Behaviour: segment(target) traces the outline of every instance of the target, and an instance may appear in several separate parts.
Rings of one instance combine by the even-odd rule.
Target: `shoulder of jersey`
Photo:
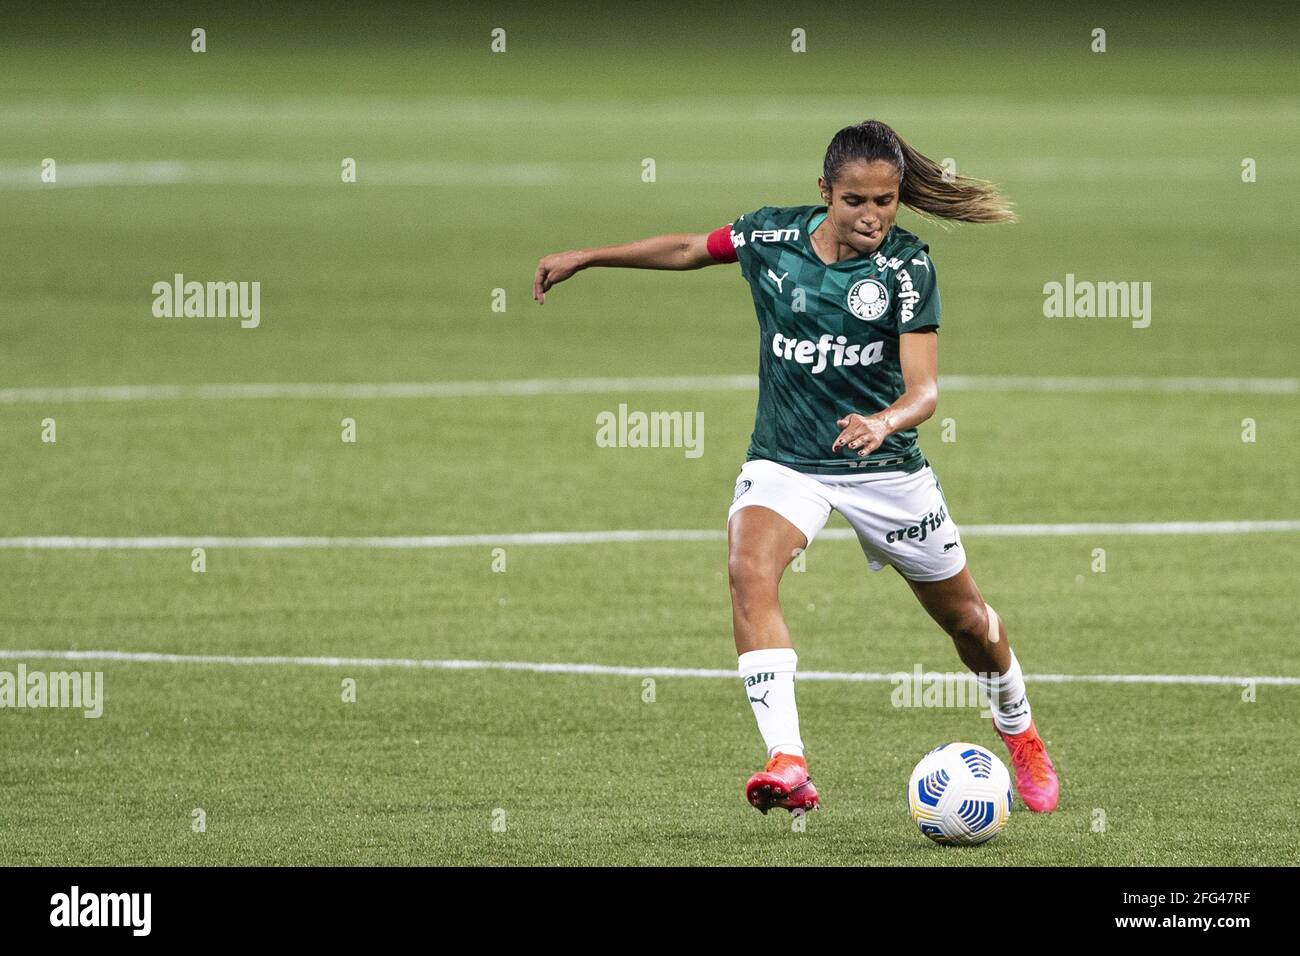
[[[775,254],[780,249],[800,242],[800,233],[803,222],[814,207],[785,207],[765,206],[741,215],[730,226],[732,243],[738,258],[744,258],[752,254],[765,255]]]
[[[906,266],[911,266],[928,272],[932,272],[931,262],[928,244],[912,233],[895,225],[895,229],[898,234],[898,243],[895,247],[894,257]]]
[[[895,224],[894,229],[896,236],[897,247],[901,253],[917,256],[928,252],[928,244],[913,233]]]
[[[799,222],[816,207],[812,206],[802,206],[782,207],[769,205],[760,208],[739,217],[732,227],[751,228],[763,228],[772,222],[779,222],[786,226],[792,223]]]

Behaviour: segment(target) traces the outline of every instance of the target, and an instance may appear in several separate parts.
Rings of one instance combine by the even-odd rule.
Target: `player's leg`
[[[793,811],[817,808],[820,799],[807,774],[794,689],[797,659],[779,602],[779,584],[787,566],[810,542],[829,516],[829,507],[813,483],[792,470],[767,462],[748,462],[742,472],[728,522],[729,559],[728,566],[733,615],[733,628],[740,675],[753,713],[767,749],[768,765],[750,779],[746,787],[746,799],[765,814],[773,805]]]
[[[769,756],[765,768],[752,776],[746,786],[746,800],[765,814],[776,805],[793,811],[817,808],[820,799],[807,773],[794,690],[797,659],[778,600],[779,581],[791,560],[808,542],[803,532],[770,508],[750,506],[735,512],[728,524],[729,554],[728,566],[739,673]]]
[[[959,532],[950,514],[940,484],[929,466],[911,473],[867,481],[834,481],[828,485],[832,503],[852,525],[874,570],[890,564],[906,579],[923,606],[953,640],[960,658],[974,673],[991,700],[995,727],[1010,749],[1018,787],[1027,807],[1044,812],[1056,808],[1059,788],[1056,774],[1032,720],[1019,664],[1008,642],[1004,623],[985,602],[967,567]]]
[[[792,643],[779,601],[779,584],[786,568],[808,543],[803,531],[769,507],[751,506],[736,511],[728,523],[728,572],[733,614],[733,632],[738,655],[771,649],[792,649]]]
[[[1013,656],[1006,638],[1005,625],[985,602],[968,568],[964,565],[957,574],[939,581],[921,581],[904,578],[928,613],[953,640],[959,657],[968,668],[977,674],[1002,674],[1011,669]],[[1028,723],[1028,717],[1021,718],[1018,712],[1006,714],[1007,725],[1017,730]]]
[[[1033,722],[1020,665],[1009,644],[1005,624],[995,610],[985,602],[968,568],[964,566],[956,575],[937,581],[919,581],[905,578],[925,610],[952,639],[960,658],[974,674],[990,701],[995,728],[1009,748],[1019,793],[1029,809],[1047,813],[1056,808],[1059,796],[1059,781],[1051,760]]]

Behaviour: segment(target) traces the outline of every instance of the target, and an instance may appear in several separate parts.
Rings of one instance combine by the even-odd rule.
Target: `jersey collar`
[[[864,264],[873,262],[876,255],[882,254],[889,258],[888,248],[897,238],[898,225],[893,223],[874,253],[854,256],[834,263],[825,263],[820,257],[812,243],[812,230],[809,228],[814,218],[824,213],[828,213],[828,206],[814,206],[804,221],[804,244],[807,251],[814,259],[825,268],[858,268]],[[823,223],[828,219],[823,216]]]

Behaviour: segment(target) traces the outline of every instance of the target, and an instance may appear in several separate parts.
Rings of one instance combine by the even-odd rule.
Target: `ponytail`
[[[839,130],[828,146],[823,165],[823,177],[829,186],[833,184],[842,166],[847,162],[883,160],[895,166],[900,176],[900,202],[915,211],[942,219],[976,223],[1014,222],[1016,218],[1009,202],[992,182],[949,174],[944,168],[909,145],[886,124],[872,120]]]

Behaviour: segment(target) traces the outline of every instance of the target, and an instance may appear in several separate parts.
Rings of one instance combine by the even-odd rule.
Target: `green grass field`
[[[749,292],[733,266],[680,274],[591,270],[531,303],[532,270],[543,253],[718,226],[758,206],[814,203],[822,150],[837,128],[871,116],[887,120],[923,152],[1003,185],[1022,217],[1016,226],[943,228],[904,213],[899,222],[929,240],[944,298],[941,368],[949,376],[1070,376],[1111,383],[1107,390],[1014,388],[980,379],[946,392],[920,437],[960,525],[1300,520],[1296,232],[1300,203],[1300,95],[1294,14],[1263,6],[1226,18],[1103,7],[989,16],[975,5],[928,13],[900,3],[881,13],[886,31],[849,12],[786,4],[715,13],[639,7],[635,22],[607,13],[324,8],[308,21],[246,9],[113,16],[84,8],[23,18],[0,38],[0,611],[0,670],[102,670],[105,713],[0,709],[0,864],[374,864],[1295,865],[1300,685],[1217,683],[1032,682],[1033,675],[1300,676],[1295,589],[1300,533],[968,535],[971,570],[1005,620],[1063,784],[1061,810],[1043,817],[1017,806],[998,840],[969,852],[930,846],[907,819],[904,787],[915,760],[944,740],[971,740],[1003,753],[989,722],[969,708],[894,708],[887,682],[799,679],[802,730],[825,806],[801,831],[747,807],[740,791],[763,751],[737,679],[659,674],[647,703],[642,675],[403,667],[401,661],[535,662],[735,670],[722,540],[503,545],[506,571],[494,571],[493,537],[546,531],[721,530],[754,416],[751,389],[615,384],[589,392],[483,396],[76,399],[50,388],[270,383],[453,383],[753,374],[757,356]],[[828,537],[782,589],[803,672],[955,670],[957,657],[893,571],[870,574],[855,543]],[[207,548],[205,573],[191,571],[191,549],[19,547],[11,538],[483,535],[483,542],[443,548]],[[1152,321],[1044,318],[1042,286],[1065,277],[1152,283]],[[153,318],[151,285],[186,278],[261,282],[261,321]],[[704,412],[704,451],[597,448],[596,415],[618,408]],[[65,651],[334,660],[333,664],[59,659]],[[1220,391],[1114,387],[1119,377],[1210,379]],[[489,53],[489,30],[507,28],[507,53]],[[192,27],[208,30],[208,53],[189,52]],[[808,29],[808,53],[789,52],[792,28]],[[1107,28],[1108,52],[1090,53],[1090,30]],[[357,160],[358,182],[339,181],[344,157]],[[58,181],[40,183],[43,159],[57,161]],[[341,442],[341,419],[356,420],[357,442]]]

